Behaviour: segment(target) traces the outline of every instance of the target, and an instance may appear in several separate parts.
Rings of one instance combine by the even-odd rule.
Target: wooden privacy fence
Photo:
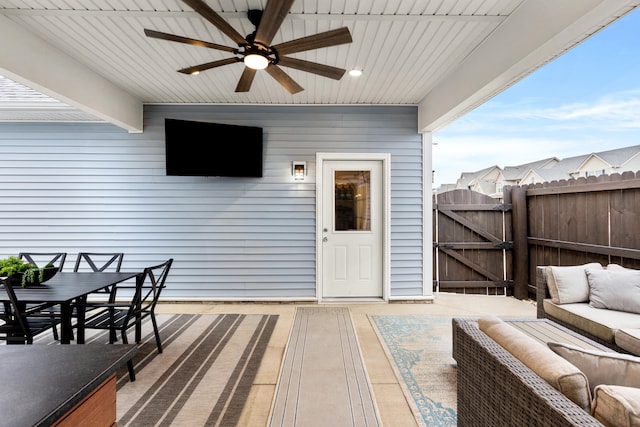
[[[626,173],[504,188],[504,202],[501,207],[505,230],[503,236],[504,265],[503,286],[506,292],[520,299],[535,296],[536,267],[547,265],[575,265],[589,262],[616,263],[631,268],[640,268],[640,173]],[[447,210],[454,212],[464,205],[463,200],[473,201],[480,200],[477,196],[461,196],[466,189],[437,195],[434,205],[434,287],[441,291],[467,292],[480,283],[468,272],[472,263],[464,262],[464,255],[483,239],[490,240],[480,232],[483,224],[494,224],[482,215],[465,216],[465,224],[446,220]],[[497,257],[483,256],[472,255],[485,270],[476,270],[475,275],[492,272],[483,276],[495,282],[472,291],[493,293],[501,281],[495,280]],[[480,212],[490,203],[485,199],[480,203],[470,203],[468,212]],[[461,283],[445,283],[451,277],[464,277]],[[462,236],[453,246],[449,246],[449,240],[453,241]],[[449,203],[459,207],[449,209]]]
[[[483,194],[467,190],[454,190],[454,191],[438,194],[434,203],[434,222],[433,226],[434,244],[434,290],[462,293],[505,294],[512,283],[511,252],[513,243],[511,236],[511,206]]]

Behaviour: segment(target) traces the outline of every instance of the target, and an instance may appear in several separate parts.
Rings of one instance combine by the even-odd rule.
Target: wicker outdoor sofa
[[[547,426],[551,427],[574,426],[602,426],[602,424],[550,385],[480,330],[473,319],[453,318],[453,357],[457,363],[457,402],[458,426]]]
[[[554,303],[551,296],[548,272],[549,266],[537,266],[536,271],[536,283],[537,317],[549,319],[617,352],[640,355],[640,313],[623,311],[607,308],[593,308],[589,300],[581,301],[571,301],[571,303]],[[628,274],[635,275],[639,270],[626,269],[614,264],[610,264],[604,268],[608,270],[613,268],[614,274],[623,275]],[[586,266],[561,267],[567,269],[578,269]],[[615,285],[623,285],[626,281],[622,280]]]

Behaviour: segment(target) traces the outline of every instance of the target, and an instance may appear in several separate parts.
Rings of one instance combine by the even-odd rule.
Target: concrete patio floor
[[[349,306],[370,381],[372,385],[382,422],[386,427],[406,427],[417,426],[409,405],[405,398],[400,385],[367,316],[376,314],[397,315],[409,315],[413,314],[443,316],[478,317],[491,314],[504,317],[536,318],[536,303],[531,300],[518,300],[512,297],[437,293],[434,302],[349,303]],[[229,303],[215,302],[193,303],[166,303],[158,304],[157,313],[182,313],[205,314],[228,313],[253,314],[279,314],[279,320],[255,380],[240,423],[244,427],[262,427],[268,425],[269,414],[277,383],[279,372],[297,306],[312,306],[316,304],[288,303]]]

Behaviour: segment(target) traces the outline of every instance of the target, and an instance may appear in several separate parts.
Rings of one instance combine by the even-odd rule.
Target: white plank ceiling
[[[249,93],[234,92],[244,64],[238,63],[212,69],[193,76],[177,73],[177,69],[232,56],[227,52],[145,37],[142,30],[146,28],[235,47],[233,41],[180,0],[0,0],[0,72],[8,79],[0,79],[0,120],[110,120],[108,108],[85,101],[93,83],[67,66],[70,62],[105,80],[105,85],[118,89],[142,104],[190,104],[207,103],[230,104],[387,104],[428,106],[429,100],[443,104],[442,99],[455,98],[432,118],[425,112],[424,130],[433,130],[471,109],[638,6],[638,1],[545,0],[296,0],[273,40],[274,44],[346,26],[352,34],[353,43],[294,54],[293,57],[346,69],[362,69],[363,75],[357,79],[346,74],[338,81],[289,68],[284,69],[305,90],[292,96],[264,71],[258,72]],[[264,9],[267,0],[206,0],[207,4],[243,35],[255,29],[246,17],[248,9]],[[22,34],[36,37],[50,47],[44,53]],[[66,88],[49,77],[58,75],[73,83]],[[117,117],[113,121],[132,131],[139,131],[134,124],[120,124]],[[74,83],[85,93],[74,93]],[[52,96],[58,100],[49,100],[39,93]]]

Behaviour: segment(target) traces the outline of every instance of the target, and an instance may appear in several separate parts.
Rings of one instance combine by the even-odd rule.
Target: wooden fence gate
[[[512,204],[501,203],[486,195],[469,190],[455,190],[436,195],[433,205],[434,212],[433,219],[434,252],[433,281],[434,291],[474,294],[512,295],[513,282],[512,253],[513,248],[512,227]]]

